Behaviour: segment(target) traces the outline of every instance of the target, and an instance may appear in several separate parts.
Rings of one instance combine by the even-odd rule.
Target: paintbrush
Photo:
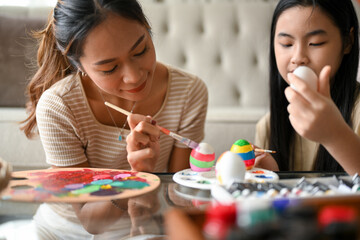
[[[167,135],[172,137],[180,142],[184,144],[190,148],[195,149],[197,148],[199,144],[189,139],[179,135],[169,130],[158,125],[156,125],[160,130],[162,132]],[[109,107],[127,116],[131,114],[131,113],[119,107],[108,102],[105,102],[104,104]]]
[[[255,148],[254,151],[256,152],[271,153],[276,153],[276,151],[272,150],[261,149],[259,148]]]

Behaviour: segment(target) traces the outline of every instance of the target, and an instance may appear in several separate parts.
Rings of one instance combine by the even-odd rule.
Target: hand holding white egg
[[[305,66],[300,66],[294,70],[293,74],[300,78],[308,84],[312,90],[317,91],[317,86],[318,78],[314,71],[310,68]],[[296,87],[294,85],[294,84],[289,85],[295,90],[296,90]]]
[[[285,90],[285,95],[289,103],[287,109],[289,113],[289,119],[296,132],[301,136],[313,141],[323,144],[330,141],[340,133],[336,133],[338,128],[342,128],[345,123],[338,108],[337,108],[330,95],[330,85],[331,69],[329,66],[325,66],[320,72],[318,80],[318,88],[316,92],[308,91],[304,88],[300,88],[295,91],[290,87]],[[299,79],[295,79],[290,76],[289,80],[292,82],[297,83],[299,88]]]

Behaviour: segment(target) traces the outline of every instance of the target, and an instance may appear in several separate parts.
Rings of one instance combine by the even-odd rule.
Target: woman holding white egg
[[[360,172],[360,108],[358,104],[359,94],[359,85],[356,79],[359,59],[358,20],[351,0],[280,0],[273,14],[270,43],[270,113],[263,117],[258,123],[255,144],[260,147],[276,150],[276,154],[261,153],[256,156],[255,166],[277,171],[301,170],[344,171],[350,174]],[[317,77],[308,83],[308,72],[309,68],[313,70]],[[294,72],[300,66],[308,68],[300,69]]]

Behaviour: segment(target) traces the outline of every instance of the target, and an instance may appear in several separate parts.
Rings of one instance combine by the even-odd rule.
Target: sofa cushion
[[[12,16],[0,15],[0,107],[24,107],[26,102],[25,91],[28,79],[31,77],[36,58],[36,41],[30,36],[32,30],[41,29],[44,25],[44,19],[39,17],[32,17],[30,20],[29,16],[20,16],[14,15]]]

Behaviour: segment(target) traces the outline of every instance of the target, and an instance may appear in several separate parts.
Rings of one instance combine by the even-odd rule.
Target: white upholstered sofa
[[[208,86],[209,94],[209,102],[204,141],[209,143],[215,148],[217,157],[224,151],[229,149],[234,141],[241,138],[253,141],[255,132],[255,123],[268,111],[268,52],[269,32],[272,13],[278,0],[141,0],[144,10],[148,17],[153,28],[153,36],[157,51],[157,56],[160,61],[174,65],[184,69],[201,77]],[[31,74],[28,69],[29,59],[35,56],[33,42],[26,38],[25,31],[43,25],[49,11],[49,7],[0,7],[0,157],[12,163],[15,169],[46,168],[45,156],[39,139],[29,140],[19,130],[17,122],[23,120],[26,115],[24,109],[25,98],[23,93],[26,80]]]

